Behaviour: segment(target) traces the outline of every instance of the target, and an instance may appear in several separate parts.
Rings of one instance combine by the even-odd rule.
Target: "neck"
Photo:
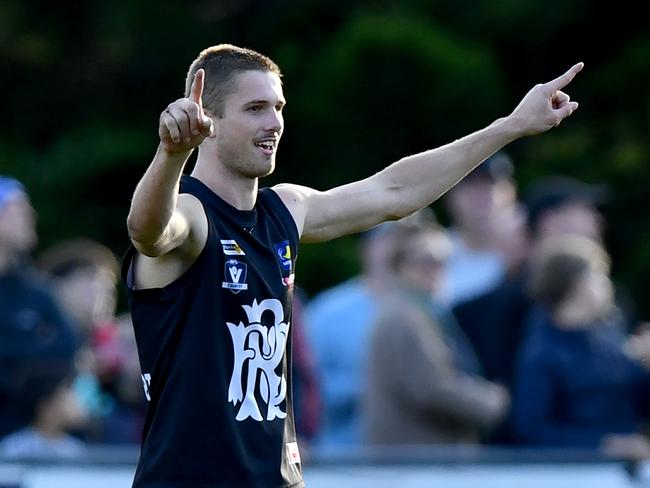
[[[239,210],[250,210],[254,208],[256,201],[258,186],[258,178],[251,178],[231,171],[222,163],[213,159],[202,158],[199,152],[199,157],[191,175],[199,180],[230,205]]]

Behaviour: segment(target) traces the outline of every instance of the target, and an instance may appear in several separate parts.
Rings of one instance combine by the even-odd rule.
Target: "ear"
[[[221,117],[217,116],[211,111],[207,109],[203,108],[205,109],[203,111],[205,116],[206,116],[212,120],[213,128],[212,135],[207,137],[206,139],[215,138],[219,129],[219,122],[221,119]]]

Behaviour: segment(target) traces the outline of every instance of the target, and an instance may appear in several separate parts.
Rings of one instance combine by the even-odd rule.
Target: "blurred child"
[[[73,390],[74,371],[69,363],[38,362],[24,367],[17,379],[18,402],[23,410],[32,419],[28,426],[5,437],[0,443],[0,455],[9,458],[29,458],[40,457],[73,459],[83,453],[85,448],[82,442],[68,434],[68,430],[82,426],[86,420],[86,413],[77,400]]]

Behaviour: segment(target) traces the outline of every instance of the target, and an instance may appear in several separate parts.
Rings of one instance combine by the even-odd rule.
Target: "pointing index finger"
[[[204,81],[205,73],[202,68],[197,70],[194,76],[194,79],[191,88],[190,99],[202,107],[202,103],[201,99],[204,85]]]
[[[567,72],[553,80],[545,84],[554,91],[559,90],[563,88],[570,83],[575,76],[583,67],[584,63],[580,62],[571,67]]]

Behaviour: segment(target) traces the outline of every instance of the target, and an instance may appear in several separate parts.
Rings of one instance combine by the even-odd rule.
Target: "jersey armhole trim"
[[[211,220],[202,201],[194,194],[188,193],[198,200],[202,207],[208,227],[206,241],[203,248],[197,257],[187,269],[178,277],[170,283],[162,287],[143,288],[139,289],[134,288],[134,265],[139,253],[132,244],[125,254],[122,273],[123,280],[130,293],[143,297],[158,298],[162,298],[184,291],[185,283],[199,266],[199,262],[203,260],[208,250],[210,240],[215,231]]]
[[[268,193],[275,202],[276,206],[285,214],[285,219],[291,222],[290,226],[292,231],[293,231],[294,243],[296,250],[300,242],[300,237],[297,225],[293,216],[285,204],[277,193],[270,187],[266,187],[260,190],[260,191],[264,193]]]

